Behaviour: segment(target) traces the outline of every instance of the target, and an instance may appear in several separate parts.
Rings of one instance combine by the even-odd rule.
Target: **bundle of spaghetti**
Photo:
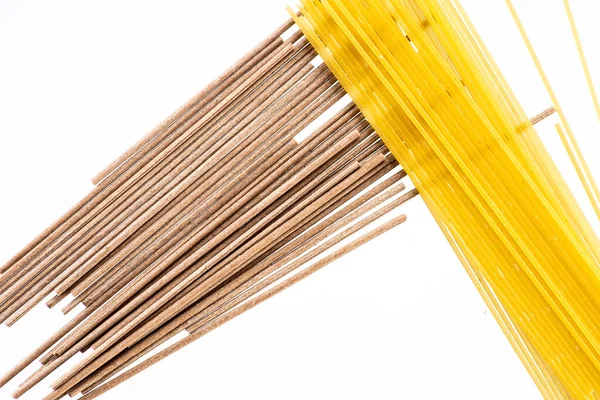
[[[90,391],[184,330],[195,338],[248,309],[406,219],[404,215],[397,216],[349,244],[342,243],[418,194],[414,189],[404,194],[403,170],[356,106],[345,98],[345,92],[325,64],[315,65],[316,52],[297,29],[285,41],[280,36],[294,24],[289,21],[97,176],[94,191],[5,265],[0,280],[0,318],[10,326],[51,293],[56,293],[47,303],[51,308],[65,300],[64,314],[83,304],[85,308],[0,379],[3,386],[38,358],[43,365],[19,386],[14,396],[18,398],[79,353],[93,350],[54,383],[49,399]],[[314,130],[308,126],[335,107],[340,110]]]
[[[292,14],[308,39],[400,163],[405,169],[540,389],[547,398],[593,398],[600,395],[600,333],[597,322],[600,303],[596,294],[600,288],[599,242],[506,82],[457,1],[422,0],[345,2],[341,0],[302,0],[298,15]]]

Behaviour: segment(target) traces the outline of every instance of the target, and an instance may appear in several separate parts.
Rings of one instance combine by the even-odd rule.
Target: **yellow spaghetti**
[[[563,145],[568,153],[571,161],[574,167],[599,220],[600,218],[600,191],[593,177],[573,132],[547,76],[518,16],[513,4],[511,0],[506,0],[508,6],[510,11],[537,69],[564,127],[565,133],[559,131]],[[581,49],[581,58],[583,69],[587,72],[586,77],[590,77],[587,83],[591,85],[591,78]],[[579,50],[581,47],[576,30],[572,30]],[[566,2],[567,8],[567,14],[572,21],[572,15]],[[589,86],[594,99],[593,86]]]
[[[597,323],[600,312],[600,246],[598,240],[513,94],[457,1],[447,0],[349,1],[339,0],[302,0],[299,16],[290,10],[299,26],[410,176],[470,276],[542,393],[549,399],[594,398],[600,394],[600,331]]]
[[[575,20],[571,8],[569,0],[563,0],[563,2],[572,33],[578,52],[590,94],[598,119],[600,122],[600,102],[594,87],[593,81],[581,42]]]

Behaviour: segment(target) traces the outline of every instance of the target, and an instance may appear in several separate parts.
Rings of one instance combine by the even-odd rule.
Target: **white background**
[[[162,399],[166,398],[259,399],[536,399],[540,396],[419,198],[403,208],[409,219],[407,223],[209,335],[105,395],[105,399]],[[0,262],[7,259],[92,188],[88,179],[286,19],[284,7],[290,0],[230,1],[14,1],[0,0]],[[560,0],[515,0],[516,5],[553,82],[596,177],[600,180],[600,128],[592,107]],[[530,116],[552,105],[502,0],[463,1],[470,15]],[[49,311],[42,305],[11,329],[0,327],[0,373],[7,370],[68,320],[57,309]],[[600,90],[600,3],[596,0],[573,0],[573,6],[596,83]],[[558,121],[555,116],[537,128],[592,221],[597,222],[552,127]],[[0,391],[0,399],[7,399],[25,374]],[[48,391],[46,382],[23,398],[40,398]]]

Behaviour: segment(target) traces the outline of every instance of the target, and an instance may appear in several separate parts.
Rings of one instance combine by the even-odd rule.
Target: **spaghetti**
[[[506,334],[546,398],[592,398],[600,389],[600,333],[596,323],[600,305],[596,295],[600,286],[598,241],[513,94],[458,3],[454,1],[410,0],[395,2],[362,1],[358,2],[302,0],[296,22],[407,172],[469,273],[504,328]]]

